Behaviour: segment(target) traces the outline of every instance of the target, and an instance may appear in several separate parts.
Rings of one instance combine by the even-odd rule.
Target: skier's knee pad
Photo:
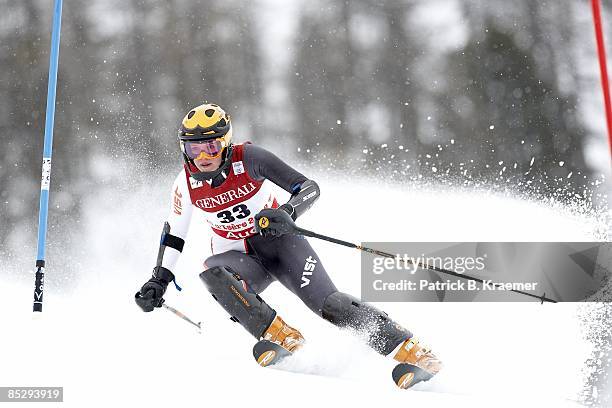
[[[230,268],[226,266],[216,266],[204,271],[199,275],[209,291],[218,303],[231,315],[233,320],[239,323],[250,333],[259,340],[276,316],[276,312],[255,293],[249,290],[247,284]]]
[[[360,332],[364,332],[368,334],[368,344],[378,352],[384,355],[390,354],[400,343],[413,336],[411,333],[389,318],[387,314],[370,305],[367,304],[348,294],[340,292],[334,292],[325,299],[322,311],[322,317],[337,326],[342,327],[347,327]]]

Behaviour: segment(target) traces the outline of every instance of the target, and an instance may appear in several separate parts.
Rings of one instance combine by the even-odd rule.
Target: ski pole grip
[[[259,226],[262,230],[268,228],[270,224],[270,222],[268,218],[264,216],[258,220],[258,224]]]

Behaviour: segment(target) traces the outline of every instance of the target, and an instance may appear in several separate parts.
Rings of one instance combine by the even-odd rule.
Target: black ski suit
[[[217,270],[222,267],[224,272],[211,274],[205,270],[200,276],[222,306],[234,317],[240,312],[243,319],[254,320],[250,326],[243,321],[242,325],[257,338],[269,322],[270,313],[255,318],[244,314],[244,306],[227,290],[229,282],[225,275],[238,275],[247,286],[244,290],[254,294],[260,294],[276,279],[303,301],[313,312],[336,325],[361,330],[367,327],[370,331],[369,344],[381,354],[387,355],[412,334],[388,318],[386,314],[350,295],[338,291],[324,267],[322,261],[304,236],[288,234],[274,237],[252,235],[246,238],[240,250],[226,250],[208,257],[204,263],[207,270]],[[317,191],[300,197],[299,203],[295,204],[293,218],[302,214],[319,196],[318,186],[267,150],[250,144],[243,144],[238,163],[231,163],[241,174],[246,172],[252,181],[269,180],[295,196],[299,196],[302,187],[307,185]],[[186,181],[191,182],[190,192],[202,184],[194,183],[182,172],[175,183],[173,203],[174,211],[173,217],[181,217],[193,207],[209,205],[208,196],[198,201],[191,195],[192,206],[184,206]],[[163,266],[170,271],[174,265],[179,252],[170,248],[163,260]],[[227,175],[221,173],[209,182],[211,191],[229,180]],[[186,234],[186,227],[175,220],[172,233],[183,239]],[[247,304],[245,293],[235,295]],[[214,285],[216,296],[211,289]],[[232,209],[238,212],[239,206]],[[303,202],[307,204],[298,209]],[[265,306],[270,308],[257,296]]]

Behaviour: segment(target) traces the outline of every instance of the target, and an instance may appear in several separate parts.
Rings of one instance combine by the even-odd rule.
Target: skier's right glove
[[[174,276],[171,271],[161,266],[156,266],[153,271],[153,275],[149,281],[143,285],[139,292],[135,293],[135,300],[137,305],[145,312],[153,311],[155,307],[161,307],[164,302],[163,296],[169,283],[174,280]]]

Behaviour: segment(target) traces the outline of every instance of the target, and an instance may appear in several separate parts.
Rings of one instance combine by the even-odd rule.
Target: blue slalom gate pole
[[[38,244],[36,266],[34,298],[33,309],[34,312],[42,312],[42,308],[44,283],[45,254],[48,212],[49,191],[51,172],[51,163],[53,136],[55,109],[57,77],[59,57],[60,34],[61,28],[62,0],[55,0],[52,28],[48,86],[46,112],[41,185],[39,217],[38,236]]]

